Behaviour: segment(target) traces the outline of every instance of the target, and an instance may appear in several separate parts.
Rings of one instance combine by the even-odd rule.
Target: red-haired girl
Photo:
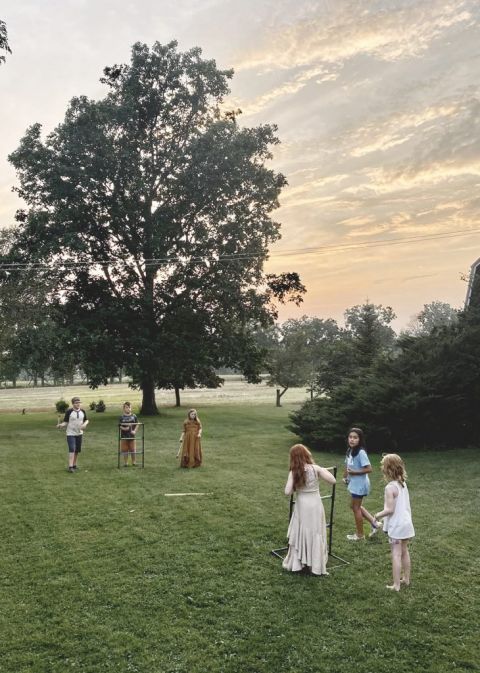
[[[316,575],[328,575],[326,568],[328,557],[328,547],[326,533],[325,513],[319,490],[319,478],[330,484],[336,484],[334,476],[326,469],[315,464],[312,454],[303,444],[296,444],[290,450],[290,470],[285,490],[286,496],[296,492],[296,501],[294,511],[288,529],[288,540],[289,546],[288,553],[283,562],[283,568],[290,571],[297,572],[305,569]]]

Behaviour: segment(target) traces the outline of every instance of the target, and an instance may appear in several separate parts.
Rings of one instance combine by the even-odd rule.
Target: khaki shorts
[[[127,452],[131,453],[135,453],[136,451],[136,440],[134,439],[121,439],[120,442],[120,448],[122,452],[127,453]]]

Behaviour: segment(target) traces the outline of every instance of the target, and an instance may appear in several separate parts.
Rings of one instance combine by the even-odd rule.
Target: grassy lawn
[[[417,540],[412,544],[413,582],[410,588],[395,595],[384,588],[390,577],[389,548],[382,534],[367,543],[348,543],[344,536],[354,528],[344,487],[338,488],[333,551],[351,561],[349,566],[333,570],[327,579],[283,573],[280,562],[268,553],[285,542],[289,502],[282,493],[288,470],[288,449],[295,439],[285,428],[288,410],[265,405],[209,406],[198,410],[204,426],[204,466],[198,470],[179,471],[175,459],[185,409],[164,411],[160,417],[147,421],[146,469],[116,469],[116,413],[93,414],[76,475],[67,473],[65,433],[54,429],[55,413],[2,415],[0,481],[3,522],[1,537],[0,671],[7,673],[122,672],[159,673],[304,673],[330,672],[363,673],[478,671],[478,509],[479,463],[476,450],[406,456]],[[379,475],[377,456],[372,456],[375,472],[366,505],[373,511],[381,507],[383,488]],[[211,492],[203,497],[165,497],[165,492]],[[318,454],[320,464],[342,463],[341,451],[337,456]]]

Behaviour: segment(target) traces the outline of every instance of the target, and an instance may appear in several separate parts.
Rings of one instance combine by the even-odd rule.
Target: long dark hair
[[[347,443],[347,457],[348,456],[356,457],[361,449],[366,447],[365,438],[363,430],[357,427],[353,427],[349,430],[348,435],[352,433],[356,433],[359,438],[359,442],[357,446],[352,449]],[[348,436],[347,437],[347,441],[348,443]]]

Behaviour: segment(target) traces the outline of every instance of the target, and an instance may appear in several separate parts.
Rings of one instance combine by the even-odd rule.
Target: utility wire
[[[383,239],[354,243],[338,244],[282,250],[267,254],[268,257],[280,257],[299,256],[317,254],[327,254],[331,252],[360,249],[375,247],[399,245],[432,241],[480,233],[480,227],[475,229],[453,230],[435,234]],[[49,264],[25,262],[8,262],[0,263],[0,269],[7,270],[50,269],[54,267],[58,267],[66,270],[73,269],[87,268],[93,266],[111,265],[117,263],[125,264],[125,260],[120,258],[107,260],[75,261],[60,261]],[[173,257],[149,258],[140,263],[142,268],[184,261],[187,264],[202,262],[222,262],[246,260],[265,256],[264,252],[257,253],[236,253],[213,256]]]

